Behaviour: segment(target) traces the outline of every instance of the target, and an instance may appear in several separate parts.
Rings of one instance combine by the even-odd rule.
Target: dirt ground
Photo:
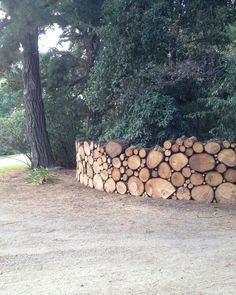
[[[25,185],[23,174],[19,173],[6,176],[0,175],[0,295],[36,294],[49,295],[112,294],[194,294],[198,295],[213,294],[236,294],[236,207],[227,207],[214,204],[206,205],[198,204],[192,201],[186,202],[167,200],[159,200],[107,194],[83,187],[75,181],[74,171],[62,171],[55,176],[59,179],[56,183],[42,186]]]

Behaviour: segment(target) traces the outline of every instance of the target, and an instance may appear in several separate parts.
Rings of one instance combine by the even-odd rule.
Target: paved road
[[[235,294],[236,286],[236,208],[218,207],[214,204],[207,206],[189,202],[163,201],[99,193],[75,183],[73,174],[59,175],[61,181],[53,185],[43,186],[31,186],[24,184],[17,175],[10,179],[0,181],[0,295],[25,295],[40,294],[44,295],[117,294],[194,294],[198,295],[215,294]]]

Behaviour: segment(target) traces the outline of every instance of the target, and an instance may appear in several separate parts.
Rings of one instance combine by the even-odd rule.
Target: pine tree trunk
[[[45,167],[49,167],[53,165],[54,161],[52,151],[49,140],[48,135],[46,128],[46,122],[43,102],[42,97],[42,93],[40,71],[39,61],[38,40],[38,35],[37,31],[30,33],[26,33],[22,41],[23,53],[23,72],[24,94],[24,102],[26,110],[27,120],[27,128],[31,149],[33,165],[34,168]]]

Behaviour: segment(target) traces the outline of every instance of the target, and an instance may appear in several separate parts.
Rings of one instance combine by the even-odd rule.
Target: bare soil
[[[34,294],[53,295],[102,294],[194,294],[198,295],[213,294],[235,294],[236,286],[236,207],[220,206],[216,204],[204,205],[190,201],[156,200],[148,198],[138,198],[98,192],[82,186],[75,181],[74,171],[55,172],[57,183],[40,186],[31,185],[24,183],[24,173],[0,175],[0,295]]]

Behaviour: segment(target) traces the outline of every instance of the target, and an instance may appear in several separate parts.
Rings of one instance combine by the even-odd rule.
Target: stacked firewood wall
[[[77,171],[76,175],[80,183],[95,189],[112,193],[124,194],[128,193],[134,196],[146,196],[165,199],[170,198],[177,200],[194,200],[209,203],[215,201],[221,203],[236,204],[236,144],[228,141],[223,141],[211,140],[206,143],[199,142],[195,137],[188,138],[182,137],[174,141],[168,140],[164,142],[162,147],[158,146],[149,149],[132,146],[128,146],[125,142],[119,141],[111,141],[107,143],[83,142],[76,142],[77,158]]]

